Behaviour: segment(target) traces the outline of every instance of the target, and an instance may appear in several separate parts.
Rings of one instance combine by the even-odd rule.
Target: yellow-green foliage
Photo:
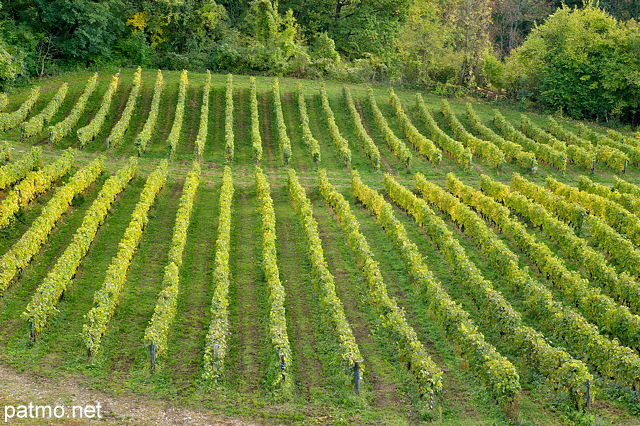
[[[372,88],[368,87],[368,99],[372,108],[375,122],[378,128],[383,135],[386,142],[392,151],[401,161],[404,166],[408,168],[412,157],[411,152],[404,142],[398,138],[388,124],[386,119],[378,107]]]
[[[258,104],[255,77],[251,76],[250,79],[250,106],[251,128],[251,134],[252,146],[255,162],[260,163],[263,151],[262,142],[260,131],[260,126]]]
[[[161,70],[158,70],[154,86],[154,91],[149,114],[147,119],[142,129],[135,139],[135,143],[139,153],[145,152],[146,147],[152,136],[154,131],[159,111],[159,107],[164,86],[163,76]]]
[[[310,149],[312,158],[315,164],[318,165],[321,158],[321,154],[319,144],[312,134],[309,123],[309,118],[307,112],[306,103],[303,91],[302,90],[302,85],[298,82],[297,90],[298,94],[297,98],[299,111],[301,118],[301,125],[302,139],[306,146]]]
[[[452,299],[428,269],[417,247],[408,237],[404,227],[395,216],[392,206],[378,193],[364,184],[355,169],[352,173],[352,187],[355,195],[375,216],[401,254],[407,270],[425,295],[430,310],[444,328],[451,339],[463,348],[463,352],[475,372],[482,380],[493,397],[502,404],[508,404],[515,400],[521,389],[519,376],[514,366],[491,345],[486,340],[466,311]]]
[[[48,128],[49,134],[49,142],[52,144],[56,144],[62,140],[65,136],[69,134],[80,118],[85,110],[88,99],[96,88],[98,75],[96,72],[88,80],[84,90],[67,116],[63,120]]]
[[[447,124],[451,128],[456,139],[461,142],[475,155],[490,167],[495,168],[499,168],[505,160],[505,156],[501,149],[491,142],[477,138],[467,131],[454,113],[446,99],[441,99],[441,111]]]
[[[65,81],[59,88],[47,105],[41,112],[21,124],[21,139],[30,137],[39,134],[42,130],[45,124],[46,124],[51,120],[58,110],[67,95],[68,85]]]
[[[537,159],[563,172],[566,170],[567,162],[567,155],[564,151],[560,151],[549,145],[539,143],[526,136],[507,121],[498,110],[494,110],[494,117],[493,122],[496,127],[503,137],[522,146],[524,150],[534,153]]]
[[[418,173],[416,177],[416,186],[422,195],[429,203],[448,214],[454,222],[463,228],[464,233],[470,237],[470,241],[479,248],[479,251],[488,264],[499,270],[502,282],[518,295],[528,314],[536,318],[538,325],[549,337],[553,336],[559,344],[568,346],[582,358],[587,360],[602,374],[608,377],[614,377],[622,383],[632,383],[640,377],[640,358],[632,349],[621,346],[616,340],[611,340],[599,333],[598,328],[573,309],[555,300],[550,290],[533,278],[526,269],[519,267],[519,257],[506,246],[473,210],[466,206],[457,198],[426,179],[422,174]]]
[[[0,131],[5,131],[16,127],[22,123],[25,119],[35,104],[39,97],[40,92],[40,88],[37,86],[31,89],[26,99],[17,110],[9,113],[0,113]]]
[[[201,160],[203,156],[208,133],[209,109],[209,102],[211,86],[211,74],[207,69],[206,79],[203,91],[203,96],[200,117],[199,128],[195,143],[195,154],[197,159]]]
[[[352,96],[350,90],[347,86],[343,86],[343,91],[347,105],[349,110],[352,123],[356,131],[357,136],[361,143],[363,144],[364,150],[367,156],[378,170],[380,167],[380,153],[377,146],[364,127],[361,116],[357,110]]]
[[[118,244],[119,250],[112,260],[106,272],[106,277],[101,289],[94,294],[94,306],[85,316],[86,323],[83,325],[82,336],[90,355],[95,355],[100,347],[102,337],[106,331],[107,326],[118,304],[120,294],[126,283],[126,274],[148,221],[148,212],[166,181],[168,170],[168,160],[164,159],[156,169],[148,177],[138,202],[135,207],[123,237]]]
[[[53,186],[54,182],[67,174],[73,165],[76,152],[72,149],[67,149],[57,161],[44,167],[40,170],[29,172],[23,180],[15,186],[11,192],[0,203],[0,228],[8,226],[19,209],[27,205],[39,195],[43,193]]]
[[[278,78],[275,78],[272,88],[272,98],[276,119],[277,137],[284,160],[285,165],[288,165],[292,154],[291,143],[287,133],[286,126],[282,110]]]
[[[291,371],[292,355],[288,337],[285,310],[285,290],[280,280],[277,262],[276,235],[276,218],[268,182],[260,169],[256,166],[256,184],[258,203],[258,208],[261,218],[262,240],[262,265],[265,276],[266,284],[269,295],[269,330],[268,335],[272,346],[268,366],[269,379],[270,385],[274,387],[279,386],[289,392],[293,384],[291,377]],[[284,355],[284,370],[280,371],[280,354]]]
[[[80,146],[83,146],[94,139],[96,135],[100,132],[110,108],[111,102],[119,84],[119,75],[114,75],[109,86],[103,96],[100,107],[92,119],[89,124],[77,130],[77,136]]]
[[[326,313],[326,320],[335,331],[337,344],[339,349],[337,365],[340,369],[346,385],[353,381],[352,371],[356,361],[361,361],[362,357],[349,323],[345,315],[342,304],[336,292],[334,280],[325,259],[317,224],[313,216],[311,204],[293,169],[289,169],[288,176],[289,192],[300,223],[302,227],[312,271],[319,288],[321,305],[323,306],[322,312]],[[364,374],[364,364],[360,368]]]
[[[211,320],[205,344],[203,379],[208,380],[217,379],[223,371],[225,358],[227,353],[227,340],[229,329],[228,295],[230,280],[229,258],[230,250],[231,212],[234,190],[230,166],[225,166],[220,198],[220,210],[218,226],[218,236],[216,242],[213,282],[214,287],[211,308]],[[216,344],[218,349],[216,354]]]
[[[31,323],[35,335],[39,334],[44,328],[49,318],[57,312],[56,305],[67,287],[71,283],[82,260],[88,251],[98,229],[103,222],[118,194],[123,191],[126,186],[136,173],[138,165],[136,158],[131,158],[128,165],[124,167],[106,181],[97,197],[85,214],[82,223],[75,233],[72,240],[43,281],[35,291],[23,314],[24,318]]]
[[[127,130],[136,106],[138,96],[139,96],[142,84],[141,69],[139,66],[135,74],[134,72],[132,87],[124,109],[120,118],[112,129],[110,134],[107,138],[107,148],[116,146],[120,144],[124,135]]]
[[[350,168],[352,156],[347,140],[342,136],[336,123],[334,115],[329,103],[324,83],[320,89],[322,107],[329,127],[329,133],[334,144],[338,152],[339,156],[347,167]]]
[[[389,296],[379,268],[379,264],[374,259],[365,236],[359,231],[359,224],[352,212],[346,199],[332,186],[327,177],[326,171],[322,169],[319,174],[319,185],[323,198],[334,210],[343,229],[347,235],[347,242],[354,253],[368,286],[369,293],[367,301],[374,306],[381,319],[382,326],[389,329],[393,333],[395,345],[400,360],[406,362],[417,383],[421,393],[433,407],[435,394],[442,389],[442,371],[432,360],[419,340],[414,329],[408,324],[403,311],[397,304],[395,300]]]
[[[42,148],[35,146],[33,146],[30,151],[17,161],[5,165],[0,168],[0,191],[14,184],[22,179],[31,171],[38,169],[42,163]]]
[[[169,135],[167,139],[171,155],[175,152],[178,144],[183,121],[187,89],[189,83],[186,69],[181,72],[180,80],[178,98],[173,124]]]
[[[234,155],[234,130],[233,132],[234,123],[233,88],[233,81],[232,74],[228,74],[226,83],[225,98],[225,160],[232,163]]]
[[[19,271],[26,267],[45,242],[59,220],[72,203],[74,197],[94,182],[104,169],[104,157],[99,157],[82,169],[75,173],[68,183],[56,190],[52,198],[43,208],[39,216],[34,220],[29,228],[22,236],[0,259],[1,268],[0,272],[0,296],[6,290]]]
[[[445,133],[437,124],[431,112],[427,107],[420,93],[416,93],[416,103],[419,116],[426,127],[432,140],[443,150],[451,155],[456,163],[463,167],[464,170],[469,170],[471,166],[472,152],[461,143],[455,140]]]
[[[173,232],[170,251],[168,257],[168,264],[165,268],[162,284],[163,288],[159,294],[153,315],[145,333],[144,339],[147,344],[155,346],[157,356],[161,356],[166,353],[170,328],[171,324],[176,313],[179,288],[179,274],[187,238],[187,232],[191,219],[191,215],[195,198],[200,181],[200,175],[201,171],[199,163],[194,161],[192,168],[186,179],[176,215],[176,221]]]
[[[422,156],[423,155],[428,158],[433,164],[437,164],[441,161],[442,155],[441,151],[436,147],[434,143],[419,132],[417,128],[413,125],[404,111],[400,100],[394,92],[393,89],[389,89],[390,100],[403,131],[406,137]]]

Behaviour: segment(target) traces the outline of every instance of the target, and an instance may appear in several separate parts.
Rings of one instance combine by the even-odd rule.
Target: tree
[[[155,0],[157,1],[132,2],[129,6],[128,16],[129,16],[128,24],[143,31],[151,43],[160,51],[182,54],[189,52],[198,52],[209,40],[215,40],[221,37],[227,16],[225,8],[213,0]]]
[[[456,47],[461,51],[463,58],[459,73],[458,84],[462,86],[473,86],[481,84],[482,64],[483,58],[490,46],[489,37],[489,27],[491,19],[491,13],[490,0],[453,0],[448,6],[447,12],[449,19],[455,24],[457,40]]]
[[[533,28],[536,22],[541,22],[554,10],[550,0],[493,0],[491,5],[492,11],[492,20],[490,28],[491,37],[495,49],[501,56],[505,56],[512,50],[521,45],[524,39]]]
[[[435,81],[446,82],[457,76],[457,72],[460,67],[460,55],[454,52],[454,34],[453,27],[444,21],[444,14],[438,0],[416,0],[409,9],[407,18],[396,39],[396,45],[403,68],[403,74],[411,80],[419,82],[430,88]]]
[[[123,23],[119,16],[123,5],[121,1],[117,0],[91,1],[87,0],[35,0],[33,4],[37,18],[33,23],[34,27],[50,37],[52,43],[56,45],[62,57],[72,60],[88,64],[93,61],[110,57],[113,51],[113,46],[120,32],[123,28]]]
[[[607,120],[613,117],[633,122],[637,120],[640,104],[640,31],[638,24],[634,22],[622,24],[602,9],[589,4],[581,9],[560,8],[546,22],[533,30],[522,46],[515,50],[508,63],[513,76],[518,76],[515,88],[531,94],[531,99],[556,110],[560,110],[576,118],[596,118]]]

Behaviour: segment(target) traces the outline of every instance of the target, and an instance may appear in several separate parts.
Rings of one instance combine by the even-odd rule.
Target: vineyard
[[[66,74],[8,94],[0,112],[0,363],[27,374],[67,378],[113,394],[130,394],[250,420],[278,423],[469,424],[638,424],[640,418],[640,135],[565,120],[397,89],[331,82],[154,70],[128,69],[116,72]]]

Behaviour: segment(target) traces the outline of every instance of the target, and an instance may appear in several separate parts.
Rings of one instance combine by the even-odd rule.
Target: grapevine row
[[[420,394],[427,398],[428,403],[433,406],[435,394],[442,389],[442,371],[429,356],[418,338],[414,329],[408,324],[403,312],[394,299],[389,296],[379,268],[378,262],[374,260],[370,247],[364,235],[360,232],[358,221],[353,214],[348,202],[333,186],[329,181],[324,168],[319,175],[319,187],[325,202],[333,208],[344,231],[347,235],[347,242],[353,251],[368,286],[369,293],[367,301],[375,306],[377,312],[381,317],[382,325],[391,330],[399,354],[399,358],[402,362],[406,362],[420,389]]]
[[[362,182],[357,171],[352,171],[352,186],[356,197],[372,212],[402,255],[406,268],[425,296],[429,309],[444,328],[449,337],[462,348],[463,354],[475,372],[481,379],[492,396],[503,405],[513,401],[521,390],[519,376],[514,366],[491,345],[486,340],[466,311],[452,299],[428,269],[416,245],[408,238],[405,228],[395,216],[392,207],[382,196]]]
[[[209,70],[207,70],[206,78],[203,90],[203,95],[200,115],[199,128],[195,142],[195,157],[200,160],[203,158],[208,132],[209,110],[209,104],[211,85],[211,76]],[[226,126],[224,130],[228,130]],[[228,106],[227,111],[228,113]]]
[[[71,204],[75,196],[83,191],[96,180],[104,168],[104,158],[98,158],[82,169],[75,173],[68,183],[56,190],[52,198],[43,208],[40,214],[33,222],[30,227],[21,237],[0,259],[1,268],[0,272],[0,297],[4,293],[20,270],[25,268],[47,240],[54,227]]]
[[[526,150],[532,152],[538,160],[542,161],[555,168],[563,172],[566,170],[567,162],[567,157],[566,153],[558,150],[548,145],[538,143],[524,135],[524,134],[513,127],[502,115],[499,111],[494,110],[494,117],[493,122],[496,127],[503,137],[522,146]]]
[[[568,130],[551,117],[549,116],[547,124],[547,131],[554,137],[571,145],[576,145],[589,150],[593,150],[594,148],[593,144],[589,141],[585,139],[580,137],[574,133]]]
[[[345,315],[342,304],[336,292],[333,276],[329,270],[324,255],[321,240],[319,236],[317,223],[314,218],[311,204],[306,195],[305,189],[301,186],[294,170],[289,168],[288,174],[289,190],[291,198],[302,228],[307,247],[307,251],[315,279],[319,285],[321,305],[325,308],[321,311],[327,314],[326,320],[331,324],[337,335],[340,361],[338,364],[346,383],[350,383],[354,377],[351,371],[356,362],[360,362],[362,358],[350,325]],[[364,371],[364,366],[361,365],[361,375]]]
[[[474,136],[467,131],[457,118],[446,99],[442,99],[440,110],[444,117],[446,124],[450,126],[456,139],[462,142],[462,144],[468,147],[473,154],[477,156],[490,167],[497,169],[501,167],[505,160],[504,154],[501,149],[491,142],[480,139]]]
[[[182,70],[180,78],[178,97],[174,119],[170,133],[167,140],[170,150],[170,155],[174,155],[178,144],[183,122],[185,103],[186,101],[187,89],[189,82],[186,70]]]
[[[316,166],[319,164],[321,157],[320,147],[318,142],[314,137],[311,131],[309,123],[309,116],[308,118],[306,103],[301,84],[298,82],[297,91],[297,97],[299,113],[301,118],[301,127],[302,139],[305,145],[310,149],[312,158]]]
[[[406,114],[403,108],[400,100],[392,89],[389,89],[389,95],[391,104],[394,109],[396,116],[405,135],[412,145],[417,149],[419,153],[427,158],[432,164],[437,164],[441,161],[442,155],[441,150],[437,148],[433,142],[420,133],[420,131],[415,127]]]
[[[226,101],[225,106],[225,158],[227,162],[232,162],[234,155],[234,151],[233,110],[233,84],[232,75],[228,73],[226,84],[225,97]]]
[[[523,115],[521,118],[521,129],[524,134],[535,141],[542,144],[548,145],[559,151],[567,153],[567,161],[586,169],[593,169],[596,160],[596,156],[593,150],[586,149],[578,145],[567,145],[531,122],[530,119]]]
[[[585,176],[580,176],[578,180],[578,189],[585,192],[606,198],[618,204],[636,215],[640,214],[640,199],[634,195],[617,191],[613,188],[594,182]]]
[[[195,197],[200,181],[201,168],[198,162],[194,162],[191,170],[186,178],[176,215],[176,221],[174,227],[171,244],[168,256],[168,264],[165,268],[162,283],[163,288],[159,293],[153,315],[145,332],[144,338],[145,342],[153,347],[157,357],[165,354],[168,348],[168,340],[170,328],[177,311],[177,303],[179,291],[179,272],[182,265],[184,248],[186,244],[188,227],[190,223]]]
[[[139,154],[145,151],[146,147],[152,136],[156,124],[159,111],[159,107],[164,86],[164,81],[162,72],[158,69],[154,86],[154,90],[149,114],[145,123],[142,129],[135,138],[135,143]]]
[[[11,152],[11,148],[8,141],[3,141],[1,142],[0,143],[0,164],[4,164],[10,162],[12,158]]]
[[[390,148],[394,155],[398,157],[403,165],[408,168],[412,157],[411,151],[401,139],[397,137],[391,128],[390,128],[386,119],[378,107],[372,88],[368,87],[367,92],[370,105],[374,116],[374,120],[379,130],[383,135],[385,141]]]
[[[571,145],[576,145],[589,151],[593,151],[597,160],[613,170],[618,171],[623,171],[625,163],[629,160],[626,154],[619,150],[608,146],[600,145],[594,146],[590,141],[585,139],[566,129],[551,118],[549,118],[547,129],[553,136],[565,141]]]
[[[463,167],[464,170],[469,170],[471,166],[472,152],[461,143],[455,140],[445,133],[437,124],[432,114],[427,107],[420,93],[416,93],[416,103],[419,115],[429,133],[432,140],[438,144],[441,149],[449,153],[459,165]]]
[[[263,256],[262,261],[268,293],[268,299],[270,304],[269,317],[269,331],[268,336],[271,341],[272,348],[269,366],[270,377],[269,381],[274,387],[279,385],[286,389],[292,385],[290,377],[292,355],[287,330],[287,324],[284,305],[285,299],[285,290],[280,280],[277,262],[276,235],[276,218],[268,182],[260,169],[256,166],[256,183],[258,203],[258,208],[261,218],[262,240],[262,250]]]
[[[30,324],[34,338],[43,330],[49,318],[57,312],[56,305],[67,287],[71,283],[82,260],[88,251],[98,229],[103,222],[118,194],[123,191],[126,186],[136,173],[138,165],[136,159],[132,158],[127,166],[121,169],[106,181],[98,195],[85,215],[82,223],[75,233],[71,242],[56,262],[53,268],[36,290],[31,300],[22,315]]]
[[[592,286],[588,280],[580,276],[578,272],[569,270],[563,261],[557,257],[545,243],[538,240],[535,235],[529,233],[520,222],[512,218],[508,209],[490,197],[464,184],[450,174],[448,178],[448,187],[451,192],[496,225],[501,232],[520,250],[526,255],[547,278],[554,288],[562,294],[565,300],[578,308],[586,318],[609,334],[617,336],[624,344],[636,349],[640,347],[636,336],[640,335],[640,317],[631,313],[628,307],[618,305],[608,296],[602,293],[600,289]],[[486,187],[493,182],[486,175],[482,175]]]
[[[380,169],[380,153],[376,145],[364,127],[361,116],[357,110],[349,88],[344,85],[343,91],[350,114],[351,120],[356,132],[358,138],[361,142],[364,148],[365,153],[370,160],[374,165],[376,169]]]
[[[633,137],[629,137],[619,132],[612,129],[607,129],[607,137],[615,141],[629,145],[635,147],[640,147],[640,139],[635,138]]]
[[[250,76],[250,106],[251,128],[251,132],[252,150],[256,164],[260,163],[263,151],[261,134],[260,133],[260,124],[257,94],[256,83],[255,76]]]
[[[164,159],[156,169],[148,177],[137,204],[134,209],[131,220],[124,233],[123,237],[118,244],[119,250],[112,260],[106,272],[106,277],[101,289],[94,294],[94,305],[85,316],[86,321],[83,326],[82,337],[90,355],[95,355],[100,347],[102,338],[119,302],[119,297],[126,283],[126,274],[148,221],[148,212],[166,181],[168,169],[168,160]]]
[[[82,147],[94,139],[100,131],[103,125],[110,108],[113,96],[118,88],[119,80],[119,75],[114,75],[111,80],[110,84],[103,96],[101,104],[96,114],[87,125],[77,130],[77,136],[79,144]]]
[[[49,143],[56,144],[69,134],[82,115],[86,107],[89,98],[95,89],[97,84],[98,74],[94,73],[88,80],[82,93],[67,116],[61,121],[53,125],[48,127],[49,137]]]
[[[18,160],[0,167],[0,191],[14,184],[22,179],[31,171],[38,169],[42,163],[42,148],[34,146],[28,153]]]
[[[274,110],[276,117],[276,121],[278,142],[283,156],[285,165],[288,165],[292,154],[291,142],[287,134],[286,125],[284,119],[282,108],[278,78],[275,77],[272,88],[272,99]]]
[[[12,112],[4,113],[0,113],[0,131],[5,131],[16,127],[22,123],[34,106],[40,95],[40,88],[37,86],[31,89],[27,96],[26,100],[22,103],[18,109]]]
[[[640,286],[627,274],[618,274],[601,253],[591,248],[584,239],[577,237],[571,227],[562,221],[557,219],[546,209],[544,205],[534,201],[523,194],[536,196],[534,190],[542,193],[547,190],[527,181],[518,174],[513,175],[511,188],[485,178],[481,179],[481,189],[487,194],[497,199],[520,215],[528,219],[536,227],[540,227],[544,233],[564,251],[568,257],[576,261],[594,278],[602,283],[607,292],[619,300],[629,304],[636,313],[640,310]],[[595,233],[599,224],[603,224],[601,220],[589,214],[586,221],[594,221],[591,227]],[[555,196],[551,193],[547,201],[554,200]]]
[[[505,338],[515,354],[522,356],[551,382],[555,389],[561,389],[569,393],[575,402],[583,397],[585,389],[585,384],[592,379],[587,366],[573,358],[564,350],[551,346],[540,332],[524,324],[521,316],[504,297],[501,293],[494,288],[492,283],[484,278],[480,270],[468,257],[465,251],[441,218],[437,216],[424,200],[419,198],[394,180],[389,175],[385,175],[385,189],[395,203],[410,213],[421,226],[425,228],[432,241],[436,244],[460,279],[466,286],[479,310],[487,317],[488,326],[496,329]]]
[[[320,89],[320,95],[323,112],[328,123],[328,129],[333,143],[338,151],[339,156],[347,168],[351,167],[352,154],[347,141],[341,134],[339,129],[335,121],[335,117],[331,108],[328,98],[325,86],[323,84]]]
[[[53,97],[42,111],[28,120],[23,122],[21,125],[21,140],[39,134],[42,130],[45,124],[49,122],[54,116],[65,99],[68,89],[68,85],[65,81],[59,88]]]
[[[590,215],[585,222],[586,228],[597,246],[603,249],[616,263],[623,270],[636,277],[640,277],[640,253],[636,247],[627,239],[622,236],[609,226],[597,217]],[[640,296],[640,286],[636,285],[633,287],[635,299]],[[636,308],[639,303],[635,303]]]
[[[70,149],[65,151],[57,161],[42,168],[36,171],[29,172],[23,180],[15,186],[11,192],[0,203],[0,228],[8,226],[16,213],[39,195],[47,191],[53,186],[54,182],[66,175],[71,169],[74,163],[75,151]]]
[[[620,233],[627,235],[632,242],[637,245],[640,244],[640,219],[635,215],[611,200],[597,195],[588,193],[560,182],[549,176],[546,180],[547,188],[559,196],[562,196],[568,200],[579,204],[591,213],[602,218],[606,222]]]
[[[523,150],[522,146],[516,143],[507,140],[482,123],[476,113],[471,104],[467,102],[466,107],[466,115],[472,131],[479,135],[484,139],[493,143],[502,150],[505,157],[505,161],[509,161],[514,160],[516,164],[529,170],[536,170],[538,165],[535,154]]]
[[[614,177],[614,181],[613,186],[614,190],[624,194],[628,194],[640,199],[640,187],[634,184],[628,182],[615,176]]]
[[[416,176],[416,186],[428,202],[449,215],[473,241],[489,264],[501,272],[502,282],[511,286],[524,303],[529,314],[537,319],[544,332],[564,342],[573,353],[591,364],[603,375],[627,384],[632,383],[640,378],[640,357],[631,349],[620,345],[615,341],[602,336],[595,325],[589,323],[579,314],[572,309],[555,300],[549,290],[530,276],[528,271],[520,267],[518,258],[475,213],[463,204],[455,197],[428,181],[419,172]]]
[[[595,132],[582,123],[579,124],[579,134],[595,143],[598,147],[607,148],[623,152],[627,156],[626,160],[632,162],[636,165],[640,165],[640,148],[621,142],[617,141]],[[624,172],[626,169],[626,162],[618,171]]]
[[[209,330],[206,339],[204,357],[204,369],[203,378],[207,380],[217,379],[223,368],[225,357],[227,353],[227,339],[229,331],[228,295],[230,282],[229,258],[230,248],[231,213],[233,195],[234,191],[231,170],[229,166],[225,166],[222,181],[220,200],[220,208],[213,277],[214,288],[211,306],[211,318]]]
[[[139,96],[142,84],[141,68],[139,66],[135,74],[134,72],[132,87],[124,109],[120,118],[116,124],[115,124],[106,140],[107,150],[111,147],[115,147],[120,144],[124,135],[128,128],[135,109],[138,97]]]

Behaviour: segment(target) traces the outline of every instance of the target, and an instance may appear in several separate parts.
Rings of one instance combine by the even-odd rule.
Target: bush
[[[534,29],[521,47],[515,51],[508,61],[512,93],[529,93],[532,100],[556,111],[560,111],[574,118],[594,118],[608,120],[615,117],[630,122],[640,111],[640,81],[632,76],[640,74],[640,64],[637,60],[639,47],[638,42],[639,26],[634,22],[622,24],[598,7],[588,6],[581,9],[560,8],[541,25]]]

